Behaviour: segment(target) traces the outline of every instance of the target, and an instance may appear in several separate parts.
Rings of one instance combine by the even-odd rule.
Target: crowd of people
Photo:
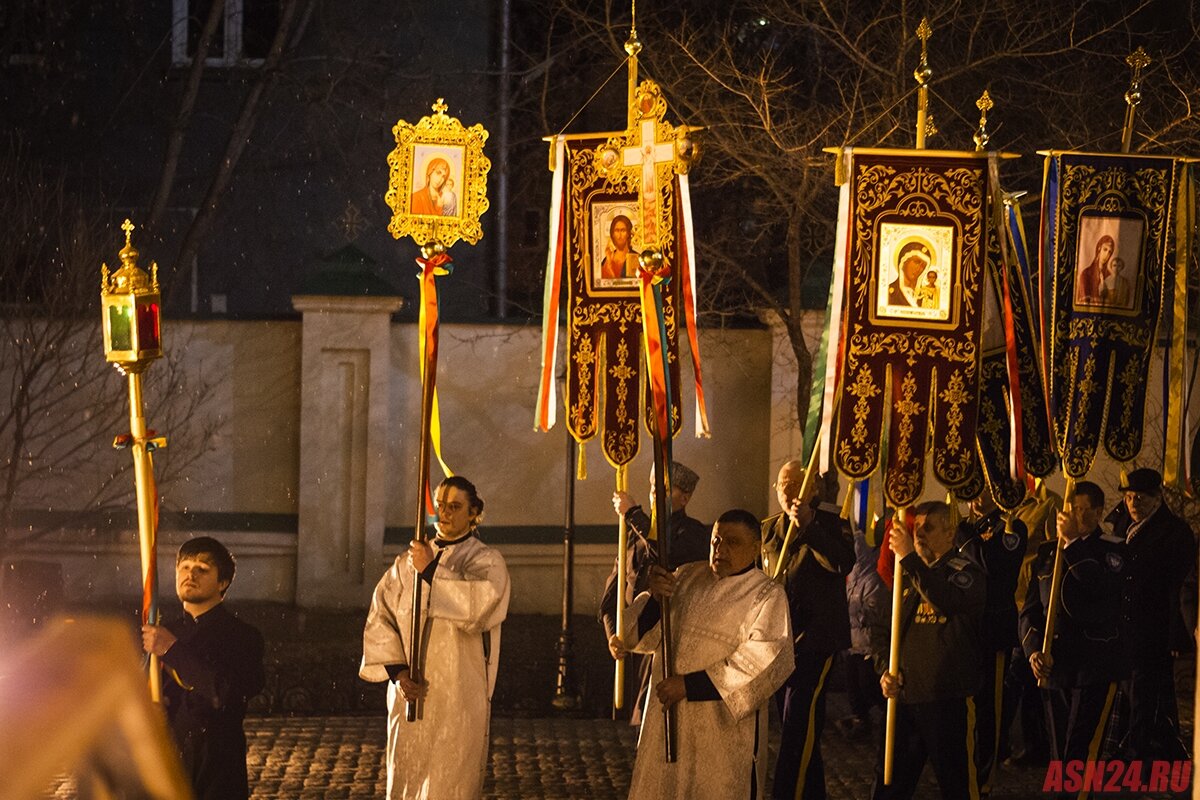
[[[1097,483],[1079,481],[1065,503],[1041,487],[1012,512],[1001,511],[986,494],[969,503],[965,520],[951,504],[932,500],[878,522],[872,531],[854,530],[837,509],[819,502],[800,462],[788,461],[773,484],[780,511],[764,519],[743,509],[726,510],[710,528],[686,514],[700,477],[682,463],[671,463],[667,558],[661,564],[651,515],[626,492],[614,493],[613,508],[629,528],[625,586],[614,564],[598,611],[612,658],[641,659],[632,719],[641,727],[630,798],[763,798],[768,784],[773,798],[824,798],[825,776],[821,747],[831,673],[840,668],[851,712],[836,725],[848,739],[876,738],[879,748],[872,797],[911,798],[928,763],[946,799],[985,797],[1003,764],[1108,759],[1181,762],[1189,757],[1180,734],[1173,675],[1174,656],[1191,645],[1196,623],[1197,544],[1192,529],[1164,503],[1162,477],[1152,469],[1135,469],[1122,483],[1120,501],[1109,504]],[[454,800],[480,797],[486,770],[490,704],[510,590],[505,560],[476,534],[484,503],[472,482],[456,475],[436,488],[436,538],[410,543],[377,585],[363,634],[362,679],[387,683],[387,792],[390,799]],[[232,555],[217,541],[203,536],[185,543],[177,555],[176,588],[184,614],[164,624],[143,626],[143,649],[161,658],[169,723],[197,798],[248,797],[243,721],[248,700],[263,687],[263,638],[221,606],[236,570]],[[893,770],[885,781],[884,731],[878,710],[887,699],[896,700]],[[768,765],[768,714],[773,703],[780,725],[779,755]],[[420,664],[410,664],[415,593],[422,614]],[[898,647],[891,648],[893,596],[900,598]],[[1054,588],[1056,556],[1062,581]],[[627,606],[618,627],[617,603]]]
[[[1180,733],[1173,675],[1174,655],[1191,648],[1196,622],[1196,537],[1164,501],[1161,475],[1152,469],[1135,469],[1120,485],[1121,498],[1110,505],[1098,484],[1080,480],[1066,503],[1040,485],[1014,511],[1004,512],[985,494],[968,504],[965,519],[954,505],[934,500],[878,521],[873,530],[853,530],[837,509],[803,495],[804,465],[793,460],[782,466],[773,485],[781,511],[759,522],[745,511],[727,511],[713,528],[709,555],[669,550],[671,572],[658,567],[655,542],[644,535],[648,517],[625,493],[613,497],[631,532],[626,585],[618,588],[616,567],[609,577],[599,614],[615,659],[638,653],[661,659],[661,601],[670,602],[675,675],[644,666],[635,719],[642,726],[631,798],[763,797],[768,765],[772,798],[825,798],[822,746],[830,672],[840,667],[851,713],[835,723],[842,736],[879,744],[873,798],[911,798],[928,763],[945,798],[987,797],[998,770],[1015,765],[1104,760],[1179,762],[1189,758]],[[685,490],[670,519],[673,529],[703,530],[685,511],[698,482],[695,471],[673,463],[672,482]],[[892,771],[885,782],[883,707],[888,698],[897,701]],[[663,753],[664,706],[678,708],[679,755],[669,764]],[[779,754],[769,766],[765,747],[767,698],[774,702],[780,725]],[[1061,549],[1062,574],[1051,642],[1045,639],[1056,554]],[[897,575],[901,576],[898,661],[891,663],[892,599]],[[615,630],[615,600],[622,588],[630,606],[624,631]],[[726,556],[737,530],[755,540],[740,558]]]

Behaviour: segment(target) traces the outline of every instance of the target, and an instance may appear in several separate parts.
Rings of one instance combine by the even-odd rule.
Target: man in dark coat
[[[159,656],[163,673],[163,699],[172,733],[197,800],[237,800],[249,797],[243,722],[248,700],[262,690],[265,683],[263,667],[264,641],[257,629],[231,615],[222,602],[235,573],[235,563],[225,546],[211,537],[199,537],[185,542],[178,551],[176,566],[176,590],[185,614],[163,625],[145,625],[142,629],[144,651]]]
[[[671,514],[669,518],[670,542],[669,549],[670,567],[672,571],[683,564],[708,560],[711,531],[711,527],[687,515],[686,509],[698,483],[699,475],[683,464],[674,460],[671,465]],[[613,494],[614,511],[626,521],[628,538],[624,603],[629,604],[637,594],[648,590],[650,567],[657,562],[657,544],[651,537],[651,518],[629,493],[618,491]],[[615,563],[604,587],[597,617],[604,627],[611,655],[616,659],[625,657],[627,652],[622,645],[615,626],[618,591],[617,582],[617,567]],[[641,724],[640,706],[649,680],[648,670],[651,659],[638,656],[637,670],[641,676],[631,715],[631,724]],[[654,497],[654,472],[651,468],[650,479],[650,498]]]
[[[825,798],[825,784],[820,742],[825,716],[825,695],[828,677],[835,653],[851,645],[845,579],[855,564],[854,542],[848,526],[835,510],[824,506],[814,508],[809,498],[800,496],[804,475],[804,464],[791,460],[781,467],[774,485],[781,512],[762,523],[762,561],[768,575],[778,575],[787,593],[794,647],[795,669],[775,697],[783,725],[772,793],[775,798]],[[788,528],[794,524],[796,529],[786,551],[782,553]]]
[[[1118,682],[1128,673],[1120,640],[1120,586],[1127,568],[1119,540],[1102,535],[1098,524],[1104,507],[1104,494],[1097,484],[1083,480],[1077,484],[1069,512],[1057,513],[1058,537],[1063,540],[1061,601],[1055,622],[1055,636],[1048,652],[1043,645],[1054,566],[1056,541],[1040,544],[1034,574],[1020,618],[1021,643],[1036,678],[1046,684],[1047,724],[1052,736],[1055,760],[1095,761],[1100,755],[1099,748],[1110,714]]]
[[[1177,703],[1173,677],[1172,630],[1183,626],[1180,608],[1181,588],[1198,555],[1195,537],[1190,527],[1165,504],[1162,495],[1162,475],[1153,469],[1143,468],[1132,471],[1121,488],[1124,502],[1109,516],[1115,535],[1124,539],[1128,567],[1125,585],[1127,626],[1123,636],[1131,661],[1131,674],[1121,685],[1128,725],[1123,741],[1124,755],[1132,759],[1186,760],[1187,751],[1180,739]]]
[[[913,797],[926,761],[931,762],[943,798],[972,798],[978,795],[971,750],[975,741],[973,697],[980,685],[980,628],[987,595],[987,577],[980,566],[955,548],[955,528],[948,505],[933,500],[916,506],[911,530],[896,517],[891,528],[890,547],[903,568],[898,674],[885,671],[880,680],[883,696],[897,700],[893,773],[891,785],[884,785],[884,744],[882,735],[872,796],[876,800]]]

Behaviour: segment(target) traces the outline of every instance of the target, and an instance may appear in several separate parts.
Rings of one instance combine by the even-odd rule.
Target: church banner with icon
[[[978,472],[975,436],[978,408],[981,324],[984,312],[989,183],[989,153],[856,149],[843,150],[837,174],[843,182],[834,276],[840,351],[829,367],[827,385],[837,386],[825,413],[835,432],[822,464],[831,458],[844,476],[860,481],[882,468],[884,498],[897,507],[910,504],[922,496],[927,457],[931,457],[935,478],[951,490],[969,483]]]
[[[1049,152],[1046,159],[1042,222],[1042,294],[1051,405],[1057,443],[1065,474],[1075,479],[1087,476],[1100,446],[1116,461],[1129,462],[1141,452],[1149,370],[1156,334],[1170,332],[1165,360],[1167,456],[1183,448],[1171,444],[1173,428],[1182,429],[1186,319],[1186,264],[1193,218],[1187,164],[1180,159],[1165,156]],[[1176,477],[1168,465],[1163,471],[1169,482]]]
[[[554,383],[561,285],[566,283],[566,403],[568,428],[577,441],[586,442],[600,435],[605,458],[615,467],[629,463],[638,453],[638,422],[651,386],[643,365],[642,254],[662,253],[649,268],[661,283],[666,277],[661,310],[669,375],[661,376],[664,387],[671,387],[669,401],[670,435],[681,429],[679,348],[682,336],[691,350],[697,397],[698,433],[707,433],[695,321],[695,282],[687,172],[695,153],[685,127],[676,128],[662,119],[667,106],[656,84],[645,80],[639,87],[636,100],[637,124],[624,133],[554,139],[550,250],[548,254],[544,302],[541,371],[535,425],[543,431],[553,426],[556,416]]]

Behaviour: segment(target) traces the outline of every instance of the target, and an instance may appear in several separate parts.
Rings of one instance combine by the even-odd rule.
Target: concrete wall
[[[160,472],[175,458],[189,460],[180,479],[163,486],[160,562],[164,598],[169,598],[173,550],[188,535],[212,534],[228,542],[240,562],[234,597],[293,602],[312,578],[296,566],[306,555],[297,551],[301,486],[313,476],[301,473],[301,428],[308,410],[302,408],[302,324],[296,321],[220,321],[169,323],[167,358],[202,381],[207,392],[201,412],[182,430],[167,431],[172,445],[155,457]],[[513,611],[557,614],[561,611],[562,540],[567,476],[567,435],[561,423],[547,434],[533,428],[540,329],[532,325],[443,325],[438,377],[445,460],[451,468],[475,481],[487,505],[481,536],[501,549],[513,574]],[[772,336],[768,330],[702,330],[700,342],[713,437],[705,440],[693,437],[693,389],[684,382],[685,431],[675,441],[675,455],[702,475],[689,513],[707,522],[734,505],[766,514],[772,469]],[[365,604],[376,577],[397,554],[413,525],[420,393],[415,325],[389,325],[383,484],[384,524],[390,531],[381,553],[364,563],[365,586],[356,598],[334,600],[328,605]],[[18,557],[61,562],[69,598],[137,597],[140,582],[135,529],[61,531]],[[575,548],[575,611],[593,612],[615,550],[614,473],[597,444],[584,446],[588,477],[576,483],[576,522],[587,533]],[[652,453],[644,446],[631,468],[631,490],[643,500]],[[209,450],[196,460],[187,449],[207,424],[214,429]],[[46,505],[68,509],[75,493],[68,484]],[[101,453],[107,459],[129,458],[125,453]],[[314,424],[334,424],[317,413]]]

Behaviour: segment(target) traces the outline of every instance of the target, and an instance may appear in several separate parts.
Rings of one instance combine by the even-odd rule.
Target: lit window
[[[208,49],[205,65],[216,67],[258,67],[264,62],[279,23],[280,0],[225,0],[224,13]],[[200,36],[212,6],[213,0],[172,0],[172,61],[175,66],[186,66],[191,64]]]

